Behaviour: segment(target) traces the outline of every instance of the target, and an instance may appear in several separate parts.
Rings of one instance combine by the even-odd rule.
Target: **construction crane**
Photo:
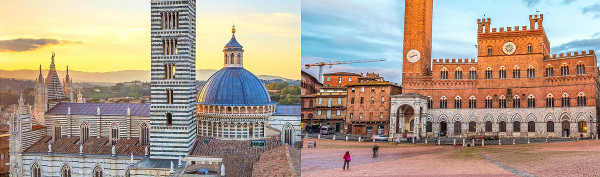
[[[322,82],[323,74],[323,66],[324,66],[328,65],[330,69],[333,65],[349,64],[362,63],[373,62],[386,61],[385,57],[384,59],[365,59],[357,60],[339,61],[331,61],[321,62],[310,64],[305,64],[306,69],[308,69],[312,66],[318,66],[319,68],[319,82],[323,83]]]

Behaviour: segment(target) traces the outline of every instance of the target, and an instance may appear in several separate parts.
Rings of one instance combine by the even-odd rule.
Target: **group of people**
[[[344,159],[343,170],[349,170],[349,163],[351,160],[350,154],[348,150],[344,155],[343,158]],[[373,154],[373,158],[374,158],[378,157],[378,153],[379,147],[378,145],[374,145],[373,149],[372,147]]]

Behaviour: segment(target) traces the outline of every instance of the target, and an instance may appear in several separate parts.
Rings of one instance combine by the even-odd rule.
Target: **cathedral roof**
[[[211,76],[201,90],[198,100],[199,104],[210,105],[250,106],[267,105],[276,104],[272,102],[268,93],[265,87],[259,79],[255,75],[243,68],[239,67],[228,67],[220,70]]]
[[[127,116],[127,108],[129,108],[131,116],[149,116],[150,110],[150,104],[119,103],[71,103],[61,102],[46,112],[46,114],[55,115],[67,115],[69,111],[69,106],[71,115],[97,115],[97,109],[100,108],[100,115]]]
[[[238,43],[235,37],[235,34],[233,34],[231,39],[230,40],[225,46],[225,48],[242,48],[242,45]]]
[[[108,138],[89,138],[83,145],[83,154],[104,155],[108,155],[112,154],[112,146]],[[80,146],[79,141],[79,137],[62,137],[55,142],[51,143],[52,153],[79,154],[79,148]],[[129,155],[133,152],[133,155],[145,155],[145,146],[139,146],[138,143],[139,139],[137,138],[127,139],[123,138],[118,140],[115,146],[116,155]],[[36,153],[48,153],[48,143],[50,143],[52,138],[51,136],[44,136],[37,142],[27,149],[25,152]]]
[[[272,115],[279,116],[299,116],[301,113],[301,106],[299,105],[277,105],[276,108],[276,112]]]

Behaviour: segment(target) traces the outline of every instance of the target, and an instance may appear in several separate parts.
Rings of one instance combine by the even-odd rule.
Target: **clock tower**
[[[424,79],[429,78],[423,76],[431,76],[431,64],[432,30],[432,22],[433,0],[406,0],[405,5],[404,35],[403,64],[403,75],[402,79],[404,84],[407,81]]]

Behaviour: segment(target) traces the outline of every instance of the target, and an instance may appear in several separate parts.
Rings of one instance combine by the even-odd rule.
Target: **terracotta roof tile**
[[[89,138],[83,145],[83,154],[108,155],[112,154],[112,146],[110,143],[108,138]],[[133,139],[119,139],[115,145],[116,155],[130,155],[131,152],[135,155],[144,155],[145,151],[145,146],[138,146],[138,138]],[[52,144],[52,153],[69,153],[78,154],[80,145],[79,142],[79,137],[62,137]],[[52,138],[51,136],[45,136],[25,151],[25,152],[29,152],[44,153],[48,152],[48,144]]]

